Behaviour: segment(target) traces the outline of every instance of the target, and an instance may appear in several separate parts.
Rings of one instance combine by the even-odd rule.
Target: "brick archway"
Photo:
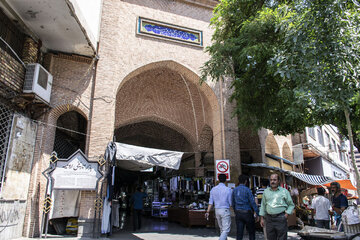
[[[59,117],[65,113],[72,111],[74,111],[78,113],[88,121],[88,117],[82,109],[76,106],[69,104],[63,104],[65,105],[60,105],[52,109],[49,113],[47,119],[47,126],[45,126],[46,136],[46,140],[44,146],[43,152],[46,154],[51,154],[54,144],[57,121]],[[88,144],[86,142],[85,146],[89,145]],[[88,142],[88,137],[86,141],[87,142]]]
[[[173,61],[161,61],[159,62],[151,63],[137,69],[128,74],[119,85],[116,97],[115,122],[115,129],[128,124],[133,124],[140,121],[152,119],[183,134],[193,147],[194,151],[199,151],[202,131],[205,125],[212,129],[212,133],[220,131],[219,118],[220,117],[219,110],[218,101],[212,89],[206,83],[200,84],[199,76],[184,66]]]
[[[293,161],[292,153],[290,148],[287,142],[286,141],[283,145],[282,150],[282,157],[291,161]]]

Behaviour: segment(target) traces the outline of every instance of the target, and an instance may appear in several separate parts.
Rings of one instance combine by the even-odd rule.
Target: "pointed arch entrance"
[[[219,109],[218,101],[213,91],[206,83],[200,84],[199,76],[189,69],[182,65],[173,61],[162,61],[149,64],[139,68],[128,74],[119,85],[116,96],[115,119],[114,135],[117,141],[122,140],[135,145],[140,145],[146,147],[150,147],[156,145],[164,149],[182,151],[200,155],[196,158],[201,161],[201,154],[204,150],[204,141],[208,145],[206,151],[212,152],[214,157],[221,156],[220,138],[220,134],[215,135],[214,132],[220,133]],[[209,146],[209,137],[211,140],[211,146],[209,150]],[[211,137],[208,136],[210,131]]]

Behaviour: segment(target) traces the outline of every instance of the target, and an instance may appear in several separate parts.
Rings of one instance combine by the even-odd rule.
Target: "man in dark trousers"
[[[235,213],[235,217],[237,229],[237,240],[242,240],[245,226],[249,234],[249,240],[255,240],[255,224],[254,213],[255,211],[256,221],[258,221],[259,211],[254,199],[254,197],[250,189],[246,185],[248,181],[248,176],[244,175],[240,175],[238,178],[239,182],[239,186],[233,190],[232,199],[232,203]]]
[[[279,186],[280,182],[280,178],[278,174],[272,174],[270,177],[270,187],[265,190],[263,194],[260,211],[261,221],[260,223],[263,228],[266,220],[266,235],[269,240],[287,240],[287,233],[288,229],[287,222],[288,215],[292,214],[295,207],[290,194],[288,190]]]
[[[333,193],[332,202],[332,207],[334,212],[335,212],[334,216],[337,228],[339,226],[341,222],[341,217],[342,213],[348,206],[348,201],[346,197],[346,196],[341,193],[341,188],[339,183],[337,182],[332,182],[330,185],[332,195]],[[341,227],[339,230],[339,231],[343,231],[343,227],[341,225]]]
[[[144,190],[140,187],[137,187],[137,189],[135,193],[132,196],[130,200],[130,201],[133,205],[133,230],[136,231],[136,230],[141,228],[141,218],[143,207],[143,199],[147,197],[147,194],[142,191]]]

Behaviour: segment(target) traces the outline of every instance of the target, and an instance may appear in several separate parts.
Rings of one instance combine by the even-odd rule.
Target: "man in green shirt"
[[[266,234],[268,239],[275,240],[286,240],[288,227],[287,226],[287,219],[288,215],[292,214],[295,207],[288,190],[281,187],[279,187],[280,179],[278,174],[272,174],[270,177],[270,186],[264,192],[262,198],[260,211],[259,215],[261,216],[261,225],[263,228],[266,221]]]

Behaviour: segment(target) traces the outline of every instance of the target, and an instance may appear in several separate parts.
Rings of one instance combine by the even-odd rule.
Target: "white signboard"
[[[96,188],[97,180],[101,177],[101,173],[98,170],[98,162],[89,162],[86,157],[81,150],[79,150],[76,152],[66,160],[58,159],[56,168],[50,173],[50,175],[53,181],[53,189],[58,189],[87,190],[95,190]]]
[[[230,165],[229,160],[216,160],[216,171],[217,181],[218,179],[219,174],[225,174],[227,178],[226,179],[228,182],[230,179]]]

